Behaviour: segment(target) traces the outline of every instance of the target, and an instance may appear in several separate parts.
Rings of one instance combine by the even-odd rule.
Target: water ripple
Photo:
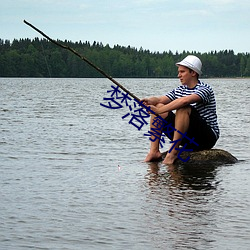
[[[110,82],[105,79],[1,79],[0,104],[0,129],[1,133],[0,148],[1,167],[0,171],[1,195],[0,212],[0,249],[7,249],[233,249],[248,249],[250,244],[249,183],[249,142],[250,120],[248,90],[250,83],[248,79],[208,79],[208,83],[212,85],[216,93],[221,136],[215,147],[226,149],[240,159],[239,163],[233,165],[197,167],[167,167],[161,163],[147,164],[142,162],[148,149],[148,139],[143,136],[147,129],[138,130],[121,118],[127,110],[109,110],[101,107],[100,103],[110,87]],[[139,96],[158,95],[179,84],[177,79],[120,79],[119,81]],[[232,98],[236,95],[245,100],[242,107],[240,99]]]

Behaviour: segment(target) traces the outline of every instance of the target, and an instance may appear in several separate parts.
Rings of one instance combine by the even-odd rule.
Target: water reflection
[[[148,173],[146,177],[148,180],[150,185],[155,185],[164,183],[167,184],[171,184],[173,187],[182,189],[205,190],[215,189],[217,184],[219,184],[215,182],[216,171],[217,167],[214,165],[206,165],[202,166],[190,165],[175,166],[177,165],[165,166],[160,163],[156,162],[150,162],[149,165]]]
[[[157,215],[152,226],[152,219],[150,227],[156,228],[163,227],[168,235],[168,240],[171,238],[172,245],[170,249],[190,247],[196,249],[206,245],[207,249],[214,241],[212,236],[216,227],[216,220],[217,212],[212,205],[218,197],[217,194],[217,189],[218,183],[216,180],[216,172],[217,170],[215,166],[166,166],[159,163],[150,163],[146,178],[149,188],[149,193],[147,199],[148,203],[155,203],[154,209],[150,211],[151,216],[153,214]],[[157,241],[161,241],[163,240],[158,238]],[[155,236],[152,240],[156,240]]]

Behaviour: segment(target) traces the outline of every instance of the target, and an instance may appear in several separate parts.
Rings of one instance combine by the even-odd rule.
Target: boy
[[[174,129],[166,134],[174,145],[171,145],[170,149],[163,162],[165,164],[173,164],[177,158],[180,151],[179,147],[182,145],[185,149],[197,150],[211,149],[215,144],[219,137],[219,129],[217,121],[216,104],[214,94],[212,89],[209,85],[205,84],[198,79],[201,74],[202,63],[199,58],[190,54],[180,62],[175,64],[178,68],[178,77],[182,85],[171,91],[164,96],[146,98],[142,99],[144,105],[150,107],[152,111],[161,116],[166,122],[171,124]],[[161,157],[161,154],[159,150],[159,144],[160,138],[151,141],[150,151],[146,157],[145,162],[153,161]],[[150,128],[152,130],[156,115],[151,115]],[[164,131],[164,125],[160,132]],[[176,110],[175,114],[171,111]]]

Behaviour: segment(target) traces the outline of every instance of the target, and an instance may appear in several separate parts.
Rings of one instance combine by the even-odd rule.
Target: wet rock
[[[230,164],[235,163],[239,160],[235,157],[233,155],[226,151],[221,149],[211,149],[209,150],[198,151],[192,152],[181,152],[180,156],[183,160],[182,162],[182,160],[178,158],[175,162],[176,165],[184,165],[182,164],[191,165],[215,165]],[[164,152],[162,155],[163,159],[166,156],[167,152]]]

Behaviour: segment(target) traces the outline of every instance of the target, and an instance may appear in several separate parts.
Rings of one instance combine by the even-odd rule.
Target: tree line
[[[140,77],[144,78],[149,77],[177,77],[177,70],[175,63],[181,60],[188,54],[193,54],[197,56],[202,60],[203,66],[203,77],[250,77],[250,53],[241,53],[235,54],[233,50],[213,51],[205,53],[201,53],[194,51],[190,51],[177,52],[167,51],[162,53],[156,52],[151,52],[142,48],[138,49],[133,47],[116,45],[112,47],[96,42],[75,42],[65,40],[64,42],[57,40],[61,43],[75,49],[78,53],[83,55],[108,74],[114,77]],[[68,51],[58,47],[47,40],[38,38],[32,39],[14,39],[13,41],[0,39],[0,77],[74,77],[78,78],[97,77],[102,77],[99,72],[92,68],[73,54]]]

